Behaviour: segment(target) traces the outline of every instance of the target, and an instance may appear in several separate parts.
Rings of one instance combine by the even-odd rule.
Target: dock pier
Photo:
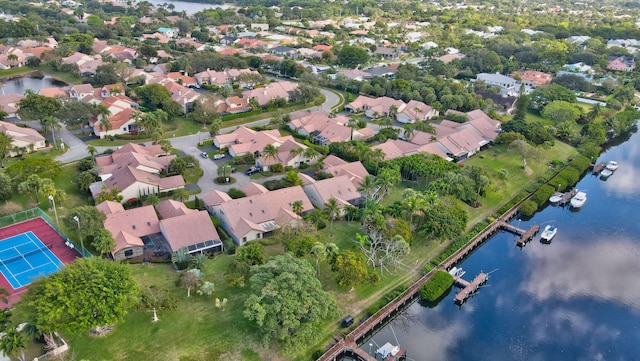
[[[606,161],[605,163],[604,161],[597,164],[593,164],[592,174],[595,175],[599,175],[602,170],[606,167]]]
[[[478,290],[481,285],[485,283],[488,279],[488,273],[480,272],[470,283],[460,278],[455,279],[457,284],[465,285],[463,289],[456,295],[454,300],[456,304],[460,305],[465,302],[467,298],[468,298]]]
[[[517,235],[521,237],[517,240],[517,246],[523,246],[527,243],[532,240],[535,235],[539,232],[540,226],[536,224],[533,225],[527,230],[514,226],[505,222],[501,222],[500,225],[501,229],[502,229]]]

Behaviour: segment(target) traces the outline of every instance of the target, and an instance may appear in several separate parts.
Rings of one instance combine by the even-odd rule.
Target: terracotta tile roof
[[[301,186],[295,186],[252,196],[233,200],[222,203],[220,206],[223,217],[227,220],[233,234],[240,239],[250,231],[255,230],[261,232],[269,231],[262,225],[268,225],[267,229],[272,227],[270,222],[274,222],[280,227],[295,219],[299,219],[299,216],[292,211],[292,204],[299,200],[303,202],[303,212],[312,210],[313,206]]]
[[[25,98],[25,96],[20,94],[0,94],[0,105],[4,111],[10,114],[15,114],[18,110],[18,104],[21,100]]]
[[[156,210],[161,218],[163,219],[175,217],[191,213],[196,211],[188,208],[184,203],[169,199],[161,201],[156,207]]]
[[[96,208],[104,214],[107,215],[114,213],[120,212],[124,212],[125,210],[122,204],[117,202],[111,201],[104,201],[96,206]]]
[[[213,190],[213,191],[202,197],[201,199],[203,202],[207,207],[211,207],[219,205],[232,199],[227,193],[217,190]]]
[[[343,176],[343,175],[347,176],[350,181],[357,187],[362,183],[362,181],[365,177],[370,175],[359,160],[355,162],[332,165],[328,165],[324,162],[324,169],[335,177]]]
[[[335,199],[343,206],[352,205],[349,201],[353,201],[361,198],[361,193],[357,190],[357,186],[353,184],[347,175],[342,175],[336,177],[324,179],[308,185],[303,186],[304,191],[309,197],[312,203],[319,208],[324,208],[324,204],[328,203],[332,197]],[[315,195],[317,191],[317,194],[320,198],[316,200]],[[308,191],[311,189],[315,189],[315,192]]]
[[[247,184],[247,185],[240,189],[247,196],[251,196],[268,192],[268,189],[263,186],[263,185],[252,182],[251,182]]]
[[[344,165],[349,163],[340,158],[334,155],[328,155],[322,162],[326,170],[328,167]]]
[[[20,127],[12,123],[0,121],[0,132],[4,133],[8,135],[12,138],[12,145],[16,142],[24,143],[33,144],[44,141],[45,139],[42,135],[35,130],[31,128],[26,128]]]
[[[196,244],[208,241],[220,241],[220,237],[217,232],[207,211],[196,211],[194,210],[186,214],[160,220],[160,227],[164,236],[173,251]]]

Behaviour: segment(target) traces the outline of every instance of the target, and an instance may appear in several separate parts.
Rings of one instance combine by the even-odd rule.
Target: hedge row
[[[472,230],[464,234],[454,241],[433,260],[432,263],[437,266],[445,260],[451,255],[464,246],[471,240],[479,233],[491,223],[486,220],[475,225]]]
[[[454,279],[452,275],[447,272],[438,270],[433,277],[422,286],[420,290],[420,295],[423,300],[430,302],[434,302],[446,292],[454,283]]]

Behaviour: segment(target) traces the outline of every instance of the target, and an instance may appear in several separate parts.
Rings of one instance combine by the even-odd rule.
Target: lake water
[[[180,1],[172,1],[150,0],[146,0],[157,7],[162,7],[165,3],[169,4],[173,4],[175,6],[174,11],[180,12],[184,11],[189,14],[194,14],[205,9],[214,8],[228,9],[231,5],[221,4],[223,5],[213,4],[209,4],[192,2]]]
[[[522,249],[515,246],[515,235],[500,232],[458,265],[466,271],[465,279],[470,280],[481,271],[492,272],[486,286],[459,308],[452,300],[459,289],[454,287],[433,309],[416,302],[361,346],[365,351],[374,350],[387,342],[406,348],[408,359],[424,361],[433,360],[640,360],[640,134],[635,133],[625,142],[607,150],[598,161],[618,160],[620,167],[606,182],[589,173],[578,183],[577,188],[586,191],[588,200],[581,210],[573,211],[568,208],[549,206],[527,221],[516,220],[512,223],[526,229],[535,222],[542,225],[551,224],[558,227],[558,232],[551,244],[540,244],[539,236]]]
[[[37,93],[41,88],[60,87],[64,87],[68,84],[57,80],[48,76],[40,78],[23,77],[11,80],[0,80],[0,94],[20,94],[24,95],[27,89],[30,89]]]

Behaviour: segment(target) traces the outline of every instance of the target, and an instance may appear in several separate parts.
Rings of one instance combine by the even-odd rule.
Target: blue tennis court
[[[33,232],[29,231],[0,241],[0,271],[14,289],[26,286],[39,277],[44,276],[57,271],[64,265],[43,243]]]

